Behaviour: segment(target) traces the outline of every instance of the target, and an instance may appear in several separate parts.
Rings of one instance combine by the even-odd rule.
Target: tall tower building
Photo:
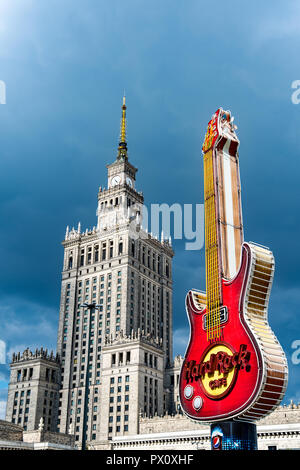
[[[97,214],[97,224],[93,229],[82,232],[80,223],[76,229],[67,227],[64,243],[64,255],[57,351],[61,359],[61,385],[59,406],[58,429],[64,433],[71,429],[79,447],[85,448],[87,442],[104,440],[116,435],[137,432],[138,413],[142,412],[149,415],[164,411],[168,405],[167,387],[164,374],[172,360],[172,263],[173,251],[169,241],[155,238],[142,228],[143,194],[136,190],[136,169],[129,161],[126,134],[126,105],[124,96],[123,100],[120,139],[115,161],[107,166],[107,189],[99,188]]]

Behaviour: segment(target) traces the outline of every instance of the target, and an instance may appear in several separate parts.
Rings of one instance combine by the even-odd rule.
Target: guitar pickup
[[[218,313],[216,315],[216,312],[211,312],[210,316],[210,320],[212,324],[211,326],[213,327],[218,322],[221,324],[225,323],[228,319],[228,310],[226,306],[224,306],[220,308]],[[203,317],[203,329],[206,330],[207,328],[207,315],[206,313]]]

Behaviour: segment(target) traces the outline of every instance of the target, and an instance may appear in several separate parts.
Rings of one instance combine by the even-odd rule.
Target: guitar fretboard
[[[220,323],[220,301],[221,297],[220,292],[221,282],[219,264],[218,239],[216,216],[216,200],[214,174],[213,151],[211,150],[204,155],[204,194],[205,216],[205,251],[206,273],[207,308],[207,318],[206,322],[207,328],[207,340],[213,340],[219,338],[221,334]]]

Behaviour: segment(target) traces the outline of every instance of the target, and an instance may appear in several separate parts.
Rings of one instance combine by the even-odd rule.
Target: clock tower
[[[135,177],[137,169],[130,164],[128,160],[128,153],[126,135],[126,110],[125,95],[123,98],[122,112],[121,127],[120,138],[117,157],[115,162],[107,166],[108,170],[108,189],[118,186],[126,184],[129,188],[134,188],[135,182]]]
[[[108,232],[115,229],[116,226],[120,227],[133,221],[134,218],[139,225],[142,214],[142,209],[144,200],[142,193],[135,190],[135,178],[137,170],[128,160],[128,154],[126,134],[126,104],[124,95],[123,99],[120,137],[117,156],[115,161],[107,166],[108,174],[108,186],[106,190],[100,187],[98,195],[98,207],[97,211],[98,219],[97,229],[99,233]]]

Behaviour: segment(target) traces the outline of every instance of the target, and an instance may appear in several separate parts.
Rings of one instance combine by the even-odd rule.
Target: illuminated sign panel
[[[209,121],[203,145],[204,175],[205,237],[206,293],[193,290],[189,291],[186,298],[186,307],[191,329],[190,338],[180,373],[179,394],[182,408],[187,416],[200,421],[213,423],[233,418],[245,421],[254,421],[272,412],[280,403],[287,386],[288,369],[285,355],[268,322],[268,304],[273,280],[275,263],[273,254],[269,249],[253,243],[243,242],[238,156],[239,141],[235,133],[236,127],[230,112],[219,108]],[[215,441],[216,448],[221,445],[222,440],[218,437]]]

